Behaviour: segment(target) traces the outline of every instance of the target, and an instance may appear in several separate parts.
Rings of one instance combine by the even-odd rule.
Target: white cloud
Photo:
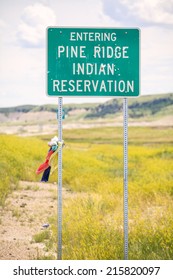
[[[34,3],[34,4],[25,8],[21,17],[21,22],[19,26],[17,36],[19,41],[22,46],[27,47],[43,47],[45,43],[45,30],[47,26],[56,25],[56,16],[53,10],[47,6],[44,5],[40,3]]]
[[[136,24],[144,26],[149,25],[159,25],[166,26],[170,27],[173,26],[173,0],[166,1],[160,0],[145,0],[141,1],[137,0],[102,0],[105,13],[111,17],[112,18],[118,20],[126,25],[129,21],[132,24],[136,25]]]
[[[157,27],[150,27],[148,28],[143,28],[141,31],[141,74],[142,88],[143,92],[153,93],[154,92],[169,92],[173,90],[172,81],[172,76],[173,54],[173,32],[170,28],[165,30]]]
[[[121,27],[139,27],[141,31],[141,90],[142,94],[149,93],[158,93],[169,92],[173,90],[171,72],[172,74],[173,52],[173,29],[171,28],[173,25],[173,0],[168,1],[158,0],[145,0],[141,1],[135,0],[102,0],[104,12],[113,20],[119,21]]]
[[[171,4],[173,9],[173,1],[171,0],[169,2],[169,7],[164,0],[164,4],[162,0],[155,0],[149,1],[151,0],[136,1],[136,0],[132,2],[134,2],[134,6],[133,7],[132,12],[144,21],[156,25],[161,25],[159,24],[168,25],[173,25],[173,18],[171,8],[170,10]],[[129,2],[130,1],[125,0],[125,3],[126,1],[128,6]]]
[[[71,27],[75,26],[86,27],[93,27],[97,26],[100,27],[109,26],[109,27],[115,24],[115,21],[113,20],[107,15],[103,12],[103,7],[102,0],[87,0],[83,1],[79,0],[66,0],[62,1],[58,1],[60,2],[58,4],[59,8],[57,12],[58,16],[57,20],[58,26],[66,26]]]
[[[173,54],[173,29],[164,27],[171,27],[173,15],[173,0],[165,0],[161,1],[157,0],[120,0],[64,0],[60,1],[54,0],[33,0],[17,1],[12,9],[9,8],[13,0],[4,1],[4,9],[0,11],[1,15],[0,25],[2,32],[1,40],[0,63],[0,85],[1,106],[8,106],[31,103],[32,104],[57,103],[57,97],[48,97],[46,94],[46,52],[44,46],[46,39],[45,27],[52,25],[64,26],[107,27],[114,27],[116,28],[126,26],[130,27],[135,26],[141,27],[141,73],[142,93],[148,93],[169,92],[173,90],[172,76]],[[81,102],[102,101],[107,99],[99,98],[70,98],[66,97],[63,102]],[[17,29],[17,34],[18,44],[16,44],[16,33]]]
[[[5,27],[6,25],[5,21],[1,19],[0,20],[0,29]]]

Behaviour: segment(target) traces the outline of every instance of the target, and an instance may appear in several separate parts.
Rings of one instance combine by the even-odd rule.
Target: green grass
[[[117,145],[119,144],[123,145],[123,127],[97,127],[99,128],[81,129],[74,129],[72,130],[68,129],[63,131],[63,137],[66,142],[66,146],[68,147],[74,143],[85,143],[89,145],[92,144],[113,144]],[[173,145],[173,131],[172,127],[165,127],[167,128],[161,127],[129,127],[129,144],[138,145],[149,145],[162,144]],[[48,141],[53,135],[42,135],[38,137],[44,141]]]
[[[70,191],[68,195],[63,197],[63,259],[123,259],[123,140],[123,128],[109,128],[92,129],[64,130],[63,135],[66,145],[63,151],[63,186]],[[173,128],[155,128],[131,127],[129,131],[128,174],[129,200],[129,259],[173,259],[173,184]],[[0,174],[6,174],[7,188],[1,185],[1,193],[6,197],[17,185],[18,180],[38,181],[41,177],[34,174],[39,163],[43,162],[48,148],[46,143],[51,136],[41,136],[37,139],[32,137],[26,139],[13,136],[1,136],[0,140],[4,151],[3,163]],[[57,217],[53,216],[49,218],[50,225],[49,234],[42,232],[34,237],[35,242],[44,242],[50,255],[55,254],[57,249]],[[57,171],[50,177],[50,182],[57,181]]]
[[[43,159],[42,155],[44,148],[43,142],[40,140],[28,138],[22,138],[15,136],[0,135],[0,144],[1,148],[0,155],[1,159],[0,164],[0,174],[1,178],[0,185],[0,205],[3,205],[8,194],[12,191],[18,187],[19,180],[37,181],[38,177],[35,173],[35,171],[39,164]]]
[[[50,231],[49,230],[45,230],[41,232],[34,235],[33,238],[34,242],[37,243],[42,243],[46,240],[50,239]]]
[[[105,128],[103,129],[75,130],[71,131],[65,131],[64,136],[67,141],[67,145],[63,152],[63,186],[72,191],[76,195],[63,201],[63,259],[123,259],[123,161],[122,128]],[[173,259],[173,244],[172,240],[173,224],[173,187],[172,183],[173,179],[173,150],[172,146],[173,134],[172,128],[147,128],[140,127],[129,129],[129,159],[128,163],[129,169],[129,259]],[[53,230],[52,241],[53,245],[57,243],[56,236],[57,236],[56,217],[52,217]]]

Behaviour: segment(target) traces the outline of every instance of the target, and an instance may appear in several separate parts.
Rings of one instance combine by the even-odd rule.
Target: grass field
[[[69,191],[69,196],[63,200],[63,259],[123,259],[123,140],[123,133],[122,128],[113,128],[70,130],[63,131],[66,145],[63,151],[63,187]],[[129,159],[128,163],[129,169],[129,259],[173,259],[173,138],[173,128],[137,128],[131,127],[129,131]],[[46,143],[50,136],[41,136],[37,138],[23,138],[12,136],[0,135],[1,151],[1,178],[5,178],[0,184],[0,201],[2,206],[9,192],[18,187],[18,180],[38,181],[39,177],[35,175],[35,170],[44,159],[48,148]],[[47,235],[49,240],[46,239],[47,249],[56,250],[57,239],[57,217],[52,216],[49,221],[51,226]],[[51,177],[50,182],[58,180],[56,171]]]

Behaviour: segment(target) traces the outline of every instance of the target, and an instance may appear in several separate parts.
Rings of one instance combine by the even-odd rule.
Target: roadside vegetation
[[[122,128],[102,128],[98,129],[65,130],[63,135],[66,145],[63,151],[63,187],[70,193],[63,201],[63,259],[123,259],[123,141],[123,133]],[[173,241],[172,237],[173,227],[173,133],[172,128],[139,128],[129,128],[129,159],[128,163],[129,169],[129,259],[173,259]],[[0,183],[0,202],[2,207],[7,196],[18,187],[19,180],[34,181],[39,181],[40,177],[34,174],[39,164],[44,161],[48,149],[47,142],[51,136],[41,136],[37,138],[31,137],[25,138],[14,136],[0,135],[1,153],[1,166],[0,170],[2,179]],[[32,237],[34,242],[45,242],[47,252],[52,249],[55,253],[57,249],[57,216],[49,216],[50,229],[46,229],[46,234],[39,233]],[[57,171],[50,177],[50,182],[57,182]]]

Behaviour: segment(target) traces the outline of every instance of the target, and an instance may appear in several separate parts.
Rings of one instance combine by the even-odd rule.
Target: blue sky
[[[173,92],[173,81],[172,77],[173,69],[173,0],[113,0],[62,0],[58,1],[54,0],[42,0],[38,1],[28,0],[1,0],[0,7],[0,35],[1,39],[0,46],[0,107],[5,107],[26,104],[34,104],[57,103],[57,97],[48,97],[46,94],[46,34],[45,30],[47,26],[62,26],[109,27],[139,27],[141,30],[141,95],[149,94]],[[64,98],[64,103],[95,102],[102,102],[108,100],[105,98]]]

